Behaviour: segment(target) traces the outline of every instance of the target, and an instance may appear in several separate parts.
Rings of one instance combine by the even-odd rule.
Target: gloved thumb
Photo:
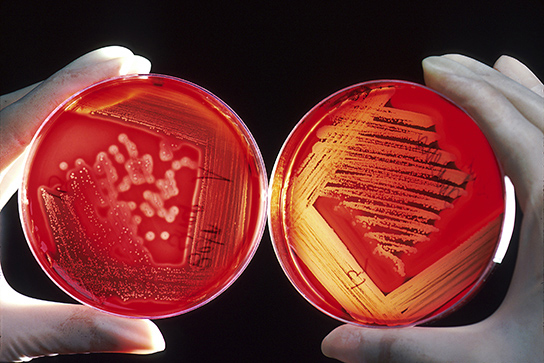
[[[486,328],[486,321],[475,325],[458,327],[431,328],[419,327],[382,329],[363,328],[352,325],[343,325],[332,331],[322,342],[322,350],[324,355],[347,363],[356,362],[452,362],[485,361],[484,357],[489,358],[493,352],[486,352],[480,343],[483,334],[488,340],[490,335]]]
[[[16,292],[1,278],[0,287],[1,294],[0,301],[1,336],[0,353],[0,361],[27,361],[37,357],[51,355],[96,352],[110,352],[140,354],[148,354],[164,350],[165,344],[162,335],[156,325],[148,320],[124,318],[108,315],[82,305],[47,302],[26,297]]]
[[[0,104],[2,108],[2,133],[0,137],[2,144],[0,151],[0,169],[7,167],[23,150],[30,142],[33,136],[41,124],[52,111],[63,101],[76,92],[94,83],[107,78],[132,73],[148,73],[152,65],[147,59],[133,54],[129,49],[117,46],[112,46],[99,49],[84,55],[69,64],[35,87],[31,86],[8,95],[2,96]]]
[[[75,60],[44,81],[9,94],[0,96],[0,108],[1,112],[0,125],[0,209],[4,206],[20,184],[24,161],[23,152],[40,126],[49,114],[63,101],[76,92],[97,82],[114,76],[137,73],[149,73],[152,64],[145,58],[133,54],[129,49],[118,46],[109,46],[88,53]]]

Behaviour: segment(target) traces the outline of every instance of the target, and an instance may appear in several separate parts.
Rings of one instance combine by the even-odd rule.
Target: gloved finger
[[[0,95],[0,111],[11,104],[17,101],[23,97],[30,92],[40,84],[42,82],[39,82],[34,84],[18,90],[5,95]]]
[[[446,57],[428,57],[423,62],[424,76],[427,85],[448,97],[462,107],[473,117],[489,140],[506,172],[510,177],[515,185],[522,209],[527,209],[530,205],[535,206],[542,202],[538,200],[541,194],[541,188],[536,181],[540,181],[542,176],[543,134],[533,123],[528,121],[525,117],[506,97],[503,93],[464,65]],[[529,93],[533,93],[525,89]]]
[[[13,194],[14,194],[18,187],[23,171],[24,162],[26,153],[23,152],[9,165],[2,170],[0,168],[0,212]],[[5,95],[0,95],[0,111],[10,105],[14,103],[36,88],[41,82],[39,82],[32,85]],[[0,117],[0,127],[3,133],[3,125]]]
[[[515,58],[509,56],[503,55],[496,62],[493,67],[501,73],[526,87],[541,97],[544,97],[544,85],[532,71],[525,65]]]
[[[414,362],[481,362],[491,358],[483,348],[481,336],[484,333],[478,325],[452,328],[421,328],[421,327],[381,329],[363,328],[348,324],[339,327],[332,331],[322,342],[322,352],[327,356],[347,363],[364,362],[401,362],[405,363]]]
[[[27,152],[25,151],[20,155],[6,168],[0,173],[0,212],[11,197],[17,190],[21,183],[23,173],[24,165],[24,160],[26,160]],[[25,150],[29,150],[28,146]]]
[[[0,112],[0,209],[5,205],[20,183],[24,160],[21,156],[24,150],[43,121],[61,102],[76,92],[92,84],[104,79],[120,75],[135,73],[149,73],[151,65],[147,59],[135,55],[129,50],[122,47],[115,46],[98,49],[77,59],[53,75],[45,81],[1,97],[1,103],[4,108]]]
[[[0,143],[2,147],[0,153],[0,170],[4,170],[21,153],[31,140],[34,134],[50,112],[54,110],[61,102],[77,91],[103,79],[124,74],[135,73],[148,73],[150,69],[150,62],[146,59],[135,55],[126,48],[114,46],[100,49],[89,53],[77,59],[40,84],[26,95],[2,110],[0,121],[2,129],[0,136]]]
[[[544,130],[544,99],[536,93],[532,91],[524,85],[504,75],[500,72],[476,60],[462,55],[454,54],[449,54],[442,57],[454,61],[467,68],[475,74],[481,79],[487,82],[500,92],[530,121],[542,131]],[[539,82],[535,75],[530,84],[532,86],[535,79]]]
[[[165,344],[162,335],[156,325],[148,320],[123,318],[105,314],[82,305],[54,303],[29,298],[19,295],[9,298],[2,296],[0,308],[2,343],[0,347],[0,361],[19,361],[48,355],[99,352],[110,352],[140,354],[149,354],[164,350]],[[10,288],[5,282],[2,288],[2,295]],[[18,293],[12,291],[11,295]]]

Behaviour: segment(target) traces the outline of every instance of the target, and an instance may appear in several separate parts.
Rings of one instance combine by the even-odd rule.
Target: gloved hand
[[[481,322],[469,326],[437,328],[418,327],[395,329],[369,329],[346,325],[337,328],[323,340],[322,349],[325,355],[348,362],[544,362],[542,343],[544,339],[542,327],[544,306],[543,283],[543,265],[544,246],[543,241],[544,121],[544,92],[542,82],[524,65],[513,58],[505,56],[498,59],[493,69],[470,58],[458,55],[447,55],[440,57],[429,57],[423,61],[424,76],[427,85],[448,97],[466,110],[477,122],[494,148],[506,174],[512,179],[523,214],[517,262],[508,293],[500,307],[493,315]]]
[[[0,272],[0,361],[27,361],[38,356],[73,353],[96,352],[117,352],[141,354],[148,354],[163,350],[165,346],[164,340],[158,328],[149,320],[123,318],[108,315],[82,305],[47,302],[23,296],[10,287]],[[21,182],[24,152],[34,134],[48,114],[72,94],[96,82],[115,76],[134,73],[149,73],[151,65],[147,59],[133,54],[130,50],[120,47],[107,47],[89,53],[79,58],[43,82],[0,97],[0,210],[14,193]]]

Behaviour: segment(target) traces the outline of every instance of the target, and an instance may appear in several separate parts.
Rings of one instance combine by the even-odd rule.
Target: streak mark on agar
[[[391,97],[388,93],[369,92],[364,95],[368,104],[364,106],[357,105],[335,115],[330,126],[323,126],[316,132],[319,139],[304,163],[304,168],[297,177],[294,200],[308,201],[306,205],[314,204],[320,197],[338,201],[338,207],[345,208],[364,231],[364,236],[374,243],[373,254],[392,261],[397,275],[405,276],[405,266],[401,255],[417,253],[417,244],[428,240],[427,236],[438,230],[434,225],[442,210],[452,207],[452,202],[464,194],[464,184],[471,176],[455,167],[455,157],[439,148],[436,142],[439,138],[434,129],[434,123],[427,115],[385,107]],[[352,94],[348,99],[357,100]]]

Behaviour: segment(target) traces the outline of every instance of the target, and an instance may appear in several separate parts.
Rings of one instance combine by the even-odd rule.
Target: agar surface
[[[391,102],[396,90],[393,85],[373,88],[356,88],[325,102],[305,121],[313,136],[305,138],[304,145],[296,146],[296,154],[282,161],[288,170],[289,180],[282,189],[285,212],[283,220],[287,246],[297,270],[304,277],[295,279],[303,293],[313,296],[317,305],[347,320],[369,325],[405,325],[419,320],[456,301],[458,294],[469,289],[486,267],[494,250],[501,225],[501,212],[492,211],[485,222],[469,233],[458,237],[444,237],[443,224],[455,222],[454,214],[467,212],[457,205],[465,203],[474,195],[475,171],[468,165],[457,166],[459,155],[442,145],[447,144],[437,115],[394,107]]]
[[[342,209],[353,217],[354,222],[366,231],[363,236],[371,242],[373,254],[392,260],[397,275],[406,276],[404,262],[398,255],[417,253],[417,244],[428,240],[428,235],[438,230],[434,225],[442,210],[453,207],[452,202],[465,193],[464,186],[470,180],[470,175],[458,169],[454,164],[455,157],[439,148],[436,142],[438,138],[432,120],[426,115],[384,107],[391,95],[374,93],[363,107],[355,107],[349,112],[336,115],[331,126],[322,126],[317,133],[319,140],[308,157],[303,171],[295,180],[294,186],[306,185],[303,190],[294,189],[293,200],[308,200],[327,220],[334,219],[334,214],[327,214],[328,207],[321,210],[320,206],[340,201],[333,209]],[[303,194],[305,190],[318,192],[311,196]],[[321,167],[327,164],[331,169]],[[328,221],[333,226],[335,221]]]
[[[78,300],[112,313],[140,317],[162,317],[190,310],[216,294],[237,275],[254,248],[263,206],[261,181],[258,166],[250,147],[230,124],[230,115],[210,112],[197,96],[185,94],[178,89],[168,90],[169,84],[161,84],[160,88],[139,87],[137,83],[129,85],[120,85],[86,96],[57,116],[35,154],[28,182],[27,200],[23,203],[30,221],[33,250],[42,265],[59,285]],[[109,98],[122,100],[113,103]]]
[[[124,144],[126,152],[122,152],[116,143],[108,147],[109,152],[99,151],[93,166],[80,159],[76,159],[73,169],[68,170],[66,182],[53,188],[41,187],[40,192],[50,225],[58,228],[52,228],[54,239],[59,243],[70,230],[86,230],[76,247],[89,243],[87,236],[93,236],[92,247],[101,251],[110,251],[103,255],[109,266],[117,259],[131,265],[144,263],[151,265],[169,267],[184,267],[188,262],[192,234],[190,222],[194,218],[192,209],[198,199],[199,186],[198,182],[201,172],[200,150],[193,145],[173,139],[160,141],[160,159],[156,160],[149,154],[139,155],[137,146],[122,132],[118,137],[119,143]],[[156,179],[153,170],[157,162],[168,163],[163,178]],[[62,260],[74,252],[69,250],[59,254],[59,265],[69,265],[68,261]],[[59,168],[64,169],[67,162],[61,161]]]

